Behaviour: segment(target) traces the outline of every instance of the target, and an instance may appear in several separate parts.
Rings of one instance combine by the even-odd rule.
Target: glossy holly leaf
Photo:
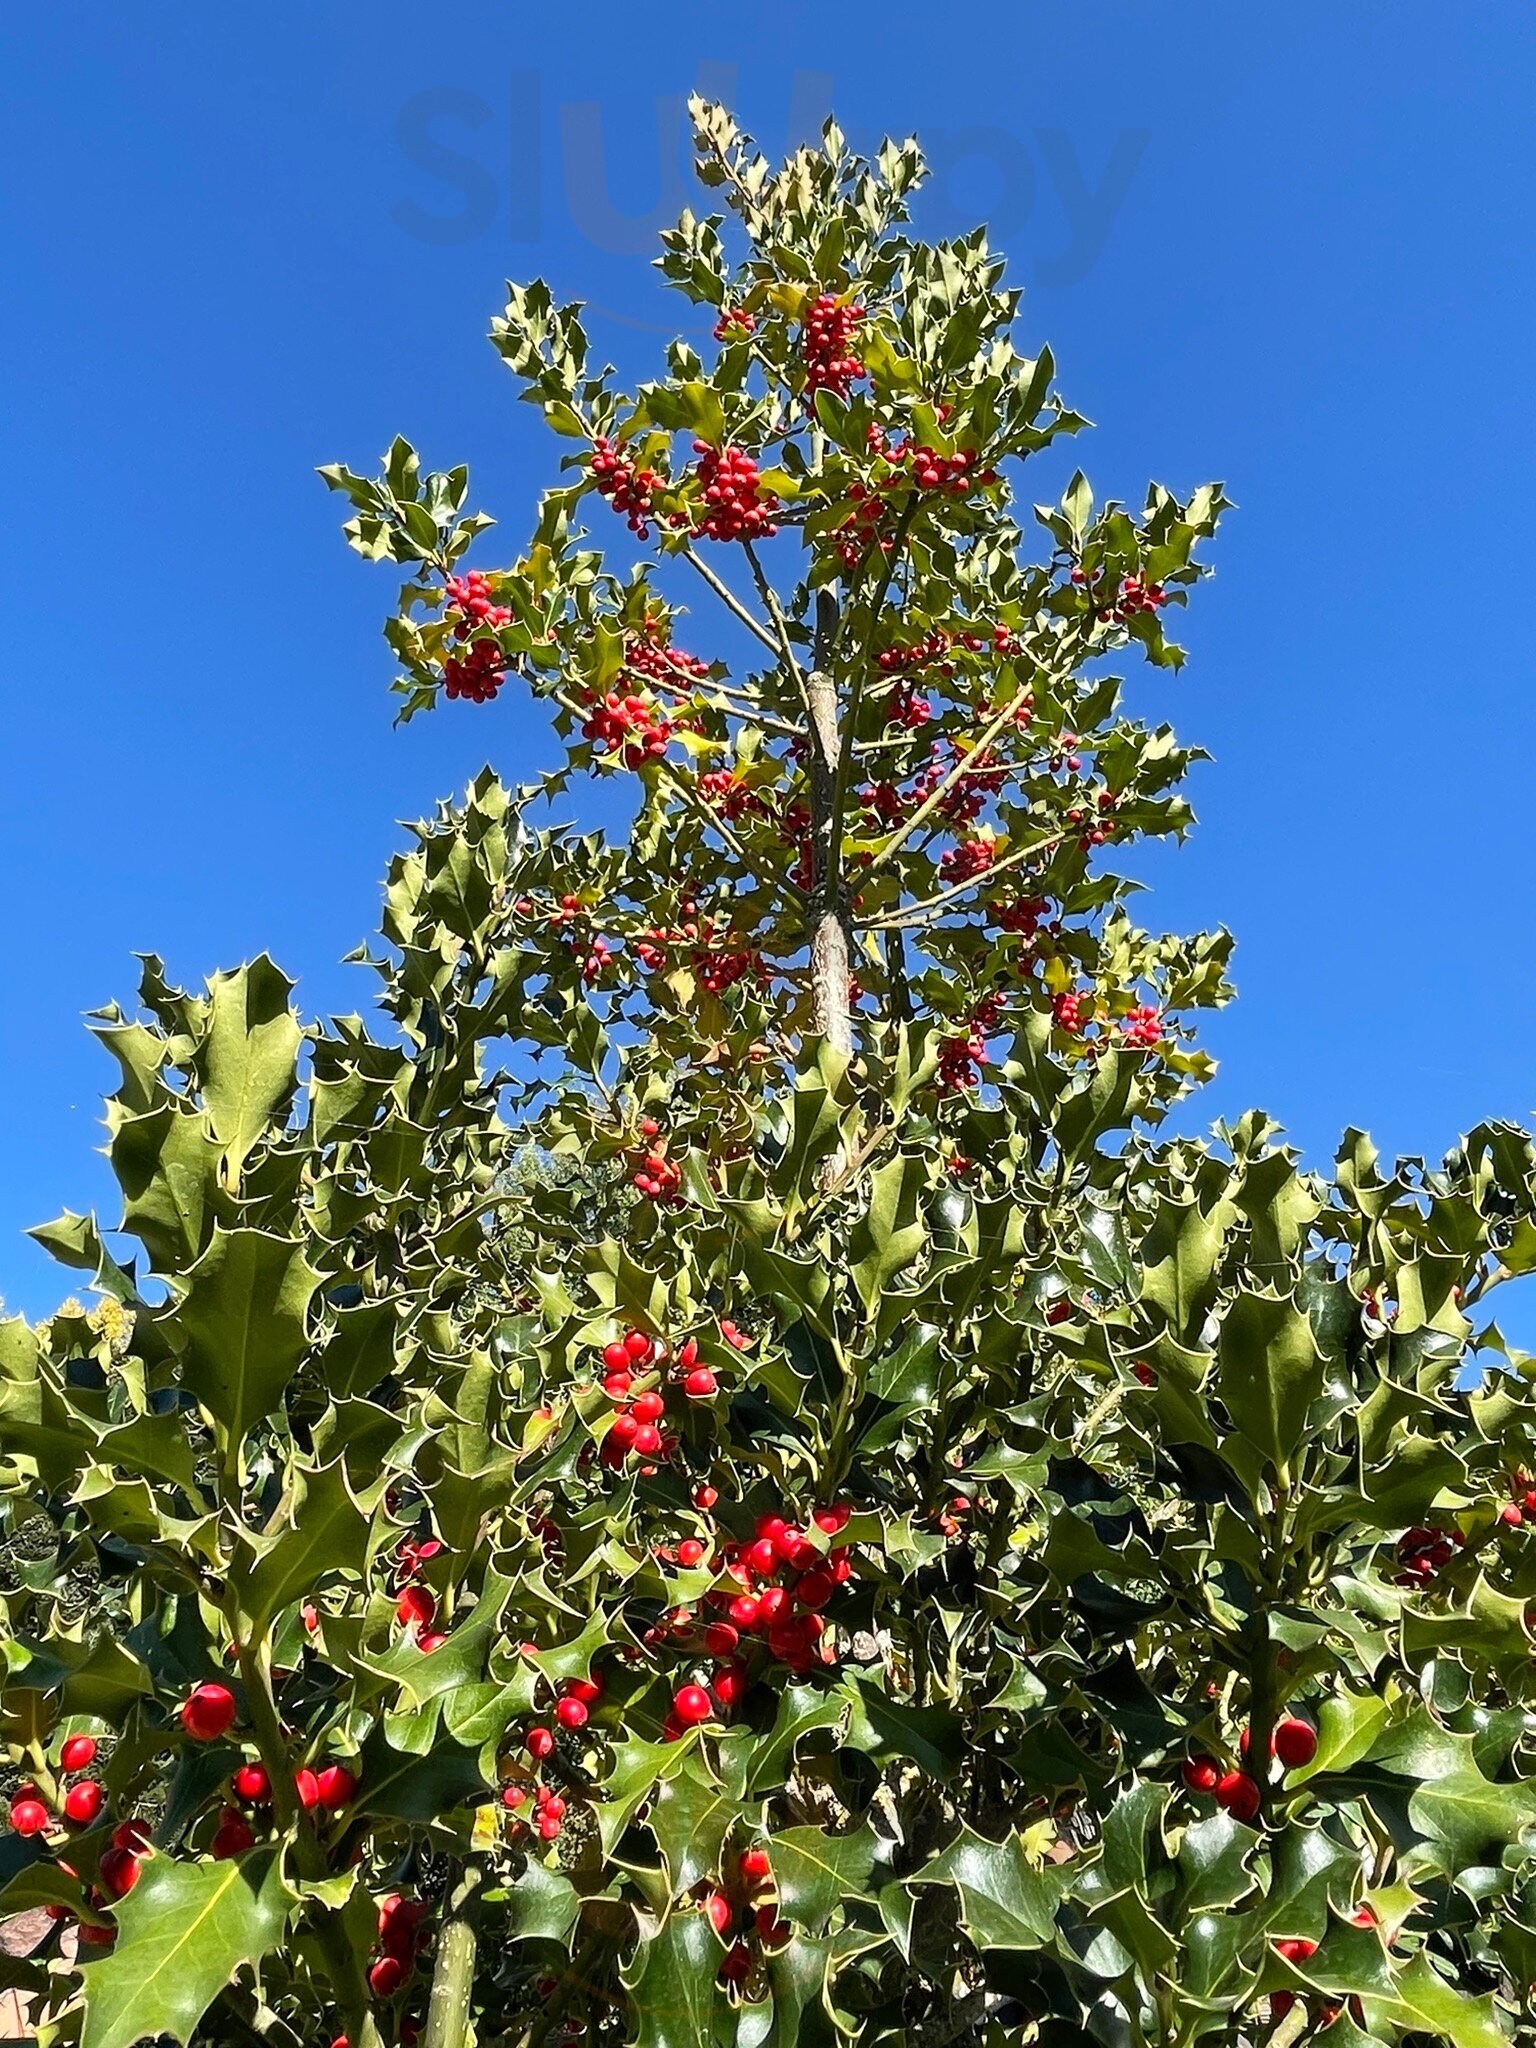
[[[943,1706],[915,1706],[886,1694],[868,1680],[850,1676],[840,1692],[851,1708],[845,1739],[848,1745],[884,1763],[899,1757],[909,1758],[937,1777],[951,1776],[963,1753],[963,1731],[959,1716]]]
[[[960,1897],[963,1921],[973,1940],[982,1948],[1029,1950],[1046,1946],[1052,1938],[1056,1912],[1073,1876],[1068,1867],[1033,1861],[1018,1834],[996,1842],[966,1827],[956,1841],[907,1880],[918,1885],[941,1883],[954,1886]]]
[[[1322,1386],[1323,1364],[1307,1317],[1293,1300],[1245,1291],[1239,1294],[1223,1316],[1218,1348],[1218,1385],[1237,1430],[1268,1460],[1277,1466],[1287,1465],[1301,1441],[1310,1404]]]
[[[235,1577],[240,1606],[255,1639],[265,1635],[282,1609],[305,1594],[319,1593],[339,1576],[360,1578],[369,1542],[372,1505],[385,1486],[382,1480],[362,1499],[353,1490],[342,1458],[325,1465],[315,1466],[296,1460],[289,1464],[283,1506],[262,1537],[251,1541],[256,1560]]]
[[[756,1797],[785,1782],[801,1739],[820,1729],[840,1728],[848,1709],[846,1697],[837,1692],[793,1684],[785,1689],[780,1699],[772,1728],[754,1746],[749,1767],[748,1790]]]
[[[502,1894],[493,1894],[487,1902],[503,1920],[508,1940],[537,1940],[564,1943],[580,1915],[580,1896],[567,1876],[532,1857]]]
[[[361,1784],[355,1811],[409,1821],[434,1820],[484,1796],[488,1788],[480,1769],[478,1747],[466,1747],[441,1739],[422,1754],[394,1748],[382,1727],[375,1727],[362,1747]],[[436,1710],[430,1707],[424,1711],[430,1717]]]
[[[775,1832],[770,1847],[781,1912],[789,1919],[815,1933],[821,1933],[841,1902],[849,1896],[862,1897],[868,1892],[877,1856],[877,1838],[866,1828],[841,1836],[816,1827],[796,1827]]]
[[[750,1811],[707,1776],[696,1754],[677,1773],[661,1784],[647,1821],[666,1864],[674,1893],[682,1892],[718,1871],[725,1840]]]
[[[188,1268],[186,1294],[169,1319],[184,1343],[183,1384],[221,1429],[226,1442],[237,1447],[281,1399],[306,1350],[305,1318],[319,1278],[297,1241],[246,1228],[227,1231],[219,1227],[201,1257]]]
[[[1346,1771],[1372,1752],[1387,1727],[1391,1716],[1391,1704],[1382,1694],[1339,1692],[1324,1699],[1317,1720],[1318,1747],[1311,1763],[1289,1771],[1286,1782],[1293,1786],[1330,1771]]]
[[[259,1139],[283,1113],[293,1092],[302,1031],[289,1003],[294,988],[266,954],[234,973],[214,976],[209,985],[208,1029],[201,1051],[203,1095],[215,1135],[224,1150],[224,1170],[231,1185],[237,1183],[248,1156]]]
[[[111,1954],[86,1966],[83,1973],[85,2009],[81,2048],[130,2048],[138,2041],[166,2037],[184,2045],[218,1994],[243,1966],[256,1964],[279,1944],[295,1897],[284,1881],[278,1857],[270,1849],[258,1849],[222,1862],[179,1863],[164,1855],[148,1859],[137,1884],[116,1909],[119,1939]]]
[[[630,1997],[634,2041],[638,2048],[716,2048],[716,2034],[727,2009],[716,1976],[724,1952],[702,1910],[678,1909],[671,1913],[656,1935],[639,1943],[623,1970],[623,1981]]]

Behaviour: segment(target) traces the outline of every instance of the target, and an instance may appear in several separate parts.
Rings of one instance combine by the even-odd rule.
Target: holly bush
[[[486,773],[392,862],[378,949],[379,1015],[304,1024],[269,959],[185,993],[148,960],[136,1010],[95,1019],[121,1074],[106,1119],[132,1264],[72,1214],[39,1233],[99,1300],[0,1330],[8,1914],[45,1906],[49,1939],[2,1969],[46,2043],[642,2044],[642,2048],[1257,2043],[1496,2045],[1536,2037],[1533,1375],[1490,1317],[1491,1292],[1536,1266],[1536,1150],[1517,1126],[1483,1125],[1437,1166],[1386,1163],[1350,1132],[1331,1176],[1304,1169],[1260,1114],[1194,1140],[1165,1121],[1209,1070],[1193,1026],[1226,993],[1227,938],[1152,936],[1133,922],[1125,855],[1188,826],[1188,750],[1126,709],[1120,657],[1177,670],[1168,624],[1199,582],[1222,491],[1097,505],[1084,478],[1020,524],[1023,465],[1079,429],[982,233],[932,246],[907,232],[917,146],[856,160],[835,132],[774,170],[720,108],[695,105],[699,176],[724,209],[666,234],[659,266],[715,340],[671,345],[661,378],[625,394],[542,284],[512,290],[495,344],[569,454],[518,560],[475,570],[467,472],[426,473],[401,441],[377,479],[331,468],[356,548],[406,577],[389,629],[405,716],[522,686],[549,709],[560,765],[515,788]],[[570,811],[595,780],[621,829],[581,833]]]

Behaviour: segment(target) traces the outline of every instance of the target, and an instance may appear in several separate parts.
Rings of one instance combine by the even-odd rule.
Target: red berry
[[[745,1850],[740,1857],[739,1869],[743,1881],[750,1885],[766,1882],[772,1875],[771,1859],[767,1848],[757,1846]]]
[[[75,1784],[65,1795],[64,1810],[66,1817],[75,1824],[85,1826],[92,1824],[101,1813],[105,1798],[102,1786],[95,1779],[85,1779]]]
[[[212,1682],[199,1684],[182,1706],[180,1718],[185,1732],[195,1741],[215,1741],[225,1734],[236,1718],[237,1704],[231,1691],[223,1685]]]
[[[616,1342],[605,1347],[602,1354],[603,1365],[610,1372],[627,1372],[630,1362],[630,1354],[625,1344]]]
[[[566,1682],[564,1689],[567,1696],[590,1706],[601,1700],[605,1691],[605,1684],[599,1676],[594,1676],[584,1679],[573,1679]]]
[[[757,1598],[748,1595],[732,1598],[728,1611],[731,1621],[739,1629],[751,1631],[758,1627],[760,1619],[760,1604]]]
[[[72,1772],[88,1768],[95,1760],[97,1753],[97,1744],[94,1738],[88,1735],[78,1735],[65,1739],[60,1752],[60,1764],[65,1771]]]
[[[1222,1774],[1215,1760],[1208,1755],[1200,1754],[1185,1761],[1181,1768],[1183,1780],[1189,1790],[1201,1793],[1214,1793]]]
[[[295,1775],[295,1789],[301,1805],[305,1811],[312,1811],[320,1804],[320,1790],[318,1777],[312,1770],[305,1768],[299,1770]]]
[[[628,1332],[624,1340],[624,1348],[630,1360],[638,1362],[649,1358],[652,1348],[652,1340],[642,1332],[635,1330]]]
[[[405,1588],[398,1601],[396,1612],[397,1621],[404,1627],[429,1625],[436,1618],[437,1606],[435,1596],[428,1588],[418,1585],[412,1585]]]
[[[102,1889],[113,1899],[124,1897],[138,1881],[141,1866],[138,1858],[127,1848],[114,1846],[103,1855],[100,1862],[99,1873]]]
[[[121,1822],[114,1830],[112,1839],[114,1847],[124,1849],[137,1857],[147,1852],[151,1845],[151,1831],[147,1823],[138,1817]]]
[[[569,1729],[577,1729],[585,1725],[589,1717],[589,1709],[582,1700],[572,1697],[561,1698],[556,1707],[556,1715],[561,1725]]]
[[[399,1991],[406,1980],[406,1966],[398,1957],[386,1955],[377,1959],[371,1966],[368,1973],[369,1986],[375,1997],[389,1998]]]
[[[1276,1949],[1281,1958],[1292,1963],[1300,1963],[1308,1960],[1316,1953],[1319,1943],[1314,1940],[1299,1937],[1283,1939],[1277,1942]]]
[[[685,1568],[692,1568],[700,1564],[705,1555],[705,1546],[696,1539],[686,1539],[678,1545],[677,1557],[679,1565]]]
[[[694,1503],[701,1512],[709,1512],[717,1505],[719,1497],[718,1490],[707,1483],[698,1485],[694,1493]]]
[[[717,1891],[711,1893],[706,1903],[706,1912],[717,1935],[724,1939],[731,1927],[734,1916],[732,1905],[725,1895]]]
[[[537,1760],[543,1760],[551,1754],[555,1746],[555,1737],[552,1731],[544,1726],[535,1726],[528,1731],[525,1740],[525,1745],[529,1754]]]
[[[713,1372],[705,1368],[697,1368],[688,1373],[684,1383],[684,1392],[687,1397],[693,1399],[707,1399],[716,1393],[718,1384]]]
[[[225,1817],[215,1834],[211,1847],[212,1856],[217,1860],[226,1860],[242,1854],[253,1846],[255,1837],[251,1828],[242,1815],[230,1814]]]
[[[770,1630],[787,1618],[790,1604],[790,1596],[784,1588],[777,1586],[770,1586],[763,1591],[758,1600],[758,1611],[759,1623]]]
[[[236,1797],[247,1804],[264,1804],[270,1799],[270,1781],[265,1767],[259,1763],[247,1763],[240,1766],[233,1775],[232,1788]]]
[[[654,1423],[645,1422],[636,1429],[632,1447],[637,1456],[652,1457],[660,1451],[662,1446],[662,1438]]]
[[[727,1665],[716,1671],[712,1679],[710,1688],[717,1702],[724,1708],[735,1707],[744,1696],[747,1689],[747,1680],[738,1666]]]
[[[778,1917],[776,1910],[772,1905],[765,1904],[757,1908],[754,1916],[756,1929],[761,1940],[776,1947],[789,1939],[791,1931],[789,1924]]]
[[[794,1597],[803,1608],[818,1610],[826,1606],[834,1590],[834,1584],[831,1574],[824,1570],[816,1569],[805,1572],[796,1584]]]
[[[664,1400],[660,1393],[651,1390],[638,1396],[632,1404],[631,1412],[639,1423],[644,1424],[657,1422],[664,1413]]]
[[[9,1811],[10,1826],[16,1833],[26,1836],[38,1834],[46,1830],[50,1821],[49,1809],[41,1800],[32,1796],[22,1796],[13,1801]]]
[[[350,1804],[358,1789],[355,1775],[344,1766],[334,1764],[325,1767],[317,1776],[319,1803],[330,1811],[338,1811]]]
[[[1258,1815],[1262,1803],[1259,1785],[1245,1773],[1235,1771],[1226,1773],[1219,1779],[1215,1791],[1216,1800],[1234,1819],[1251,1823]]]
[[[1297,1716],[1287,1716],[1278,1723],[1274,1735],[1274,1750],[1281,1763],[1288,1769],[1300,1768],[1310,1763],[1316,1754],[1318,1745],[1317,1733],[1310,1723]]]
[[[715,1711],[708,1693],[700,1686],[691,1684],[680,1687],[673,1697],[673,1711],[685,1727],[700,1724],[710,1719]]]
[[[448,1639],[446,1632],[438,1631],[423,1632],[417,1639],[417,1646],[423,1654],[431,1654],[437,1651]]]
[[[752,1962],[750,1950],[744,1942],[738,1941],[730,1950],[721,1964],[719,1974],[726,1982],[740,1982],[750,1973]]]
[[[514,1811],[526,1803],[527,1793],[524,1787],[514,1784],[510,1784],[503,1789],[501,1797],[503,1805],[509,1810]]]
[[[738,1629],[730,1623],[716,1622],[706,1626],[703,1639],[705,1649],[713,1657],[726,1658],[732,1655],[739,1645],[740,1637]]]

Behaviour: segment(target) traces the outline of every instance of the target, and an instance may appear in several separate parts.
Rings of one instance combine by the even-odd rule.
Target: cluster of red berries
[[[941,629],[935,629],[923,639],[906,646],[893,645],[882,650],[877,657],[877,666],[884,674],[904,673],[912,669],[940,659],[949,651],[953,644],[951,636]],[[940,673],[952,673],[952,664],[942,668]]]
[[[519,1839],[531,1827],[541,1840],[551,1843],[560,1836],[569,1805],[560,1790],[539,1780],[531,1783],[535,1810],[530,1819],[522,1816],[529,1799],[530,1781],[526,1772],[519,1772],[501,1791],[502,1804],[512,1817],[510,1830],[513,1840]],[[599,1674],[594,1673],[586,1678],[564,1680],[552,1713],[558,1729],[573,1732],[587,1726],[592,1708],[603,1699],[606,1685]],[[524,1749],[535,1767],[547,1762],[556,1750],[558,1733],[545,1722],[539,1722],[525,1730]]]
[[[863,360],[851,353],[855,330],[866,315],[862,306],[842,304],[833,294],[821,294],[806,308],[802,321],[802,350],[808,399],[813,399],[819,390],[828,390],[841,399],[848,398],[852,384],[868,376]]]
[[[692,444],[699,458],[697,473],[707,511],[694,530],[710,539],[727,542],[772,537],[777,531],[774,515],[780,507],[775,494],[762,490],[757,463],[745,452],[728,445],[719,449],[700,439]]]
[[[718,342],[726,342],[738,336],[749,336],[756,330],[756,322],[752,314],[743,307],[727,307],[722,309],[713,331],[713,337]]]
[[[940,1511],[937,1517],[939,1529],[948,1538],[953,1540],[964,1534],[964,1519],[970,1515],[975,1505],[969,1497],[957,1494],[951,1498],[947,1509]],[[950,1164],[952,1172],[956,1162],[952,1160]]]
[[[505,678],[507,670],[497,643],[492,639],[474,641],[463,655],[448,655],[443,662],[445,693],[449,699],[483,703],[494,700]]]
[[[895,535],[882,530],[886,504],[876,489],[855,481],[849,488],[848,495],[854,508],[836,528],[838,557],[844,569],[857,570],[869,548],[875,546],[888,555],[895,547]]]
[[[81,1776],[65,1793],[62,1803],[62,1817],[74,1827],[87,1827],[95,1823],[104,1809],[105,1795],[102,1785],[95,1778]],[[34,1786],[25,1786],[17,1794],[10,1805],[9,1820],[12,1831],[25,1836],[42,1834],[52,1826],[53,1814]],[[67,1737],[61,1747],[58,1760],[62,1772],[67,1775],[87,1772],[96,1759],[98,1746],[94,1738],[86,1735]]]
[[[1081,828],[1078,841],[1080,849],[1086,852],[1113,839],[1116,831],[1112,815],[1118,801],[1112,791],[1100,790],[1096,799],[1097,819],[1091,821],[1081,808],[1071,808],[1065,813],[1068,824]],[[1067,764],[1071,768],[1075,769],[1081,765],[1079,757],[1073,756]]]
[[[1396,1585],[1412,1588],[1425,1586],[1455,1556],[1456,1549],[1465,1545],[1467,1538],[1459,1528],[1444,1530],[1418,1526],[1407,1530],[1396,1543],[1396,1558],[1399,1568],[1395,1578]]]
[[[1084,1008],[1088,999],[1080,992],[1068,991],[1057,995],[1052,1004],[1052,1014],[1054,1026],[1064,1032],[1075,1035],[1082,1030],[1084,1019]]]
[[[754,1637],[765,1643],[771,1656],[802,1676],[817,1662],[835,1663],[835,1650],[826,1636],[823,1612],[837,1588],[851,1578],[852,1566],[847,1550],[835,1547],[823,1552],[799,1527],[772,1513],[758,1519],[751,1542],[726,1541],[719,1546],[720,1567],[741,1589],[715,1588],[705,1598],[718,1617],[704,1629],[703,1648],[719,1662],[710,1687],[721,1707],[729,1711],[745,1688],[744,1672],[734,1660],[743,1638]],[[813,1524],[823,1536],[833,1540],[846,1526],[852,1510],[840,1505],[815,1510]],[[674,1709],[688,1726],[688,1714],[699,1702],[674,1700]]]
[[[989,837],[979,835],[960,843],[942,854],[939,864],[940,877],[948,886],[957,886],[985,874],[993,866],[997,853],[996,843]]]
[[[607,1346],[603,1353],[604,1391],[619,1404],[598,1451],[603,1463],[615,1468],[632,1459],[645,1471],[653,1471],[657,1460],[669,1456],[676,1439],[664,1436],[660,1426],[665,1413],[665,1397],[659,1389],[649,1389],[630,1398],[634,1374],[651,1372],[667,1358],[667,1348],[641,1331],[632,1329],[619,1341]]]
[[[422,1950],[430,1938],[426,1924],[430,1910],[424,1901],[406,1899],[397,1893],[391,1893],[380,1902],[377,1919],[377,1946],[368,1970],[369,1987],[374,1996],[383,1999],[394,1997],[406,1986]]]
[[[1244,1769],[1224,1770],[1214,1757],[1202,1753],[1189,1758],[1182,1766],[1183,1782],[1190,1791],[1213,1796],[1219,1805],[1235,1819],[1249,1824],[1257,1817],[1263,1800],[1259,1782]],[[1311,1762],[1317,1752],[1317,1734],[1312,1724],[1298,1716],[1286,1715],[1275,1725],[1270,1738],[1270,1754],[1286,1769],[1300,1768]],[[1250,1747],[1250,1731],[1244,1728],[1239,1743],[1240,1756],[1246,1761]]]
[[[481,572],[470,572],[463,578],[448,576],[445,580],[445,589],[455,638],[466,640],[478,626],[498,629],[510,623],[512,616],[510,608],[494,603],[489,579]]]
[[[934,1088],[941,1095],[950,1095],[975,1087],[988,1058],[987,1039],[1000,1020],[1005,1000],[1000,993],[993,993],[982,999],[975,1009],[964,1033],[946,1038],[940,1042]]]
[[[648,760],[664,757],[675,728],[652,699],[636,694],[610,691],[594,703],[580,730],[599,753],[616,753],[627,768],[637,769]]]
[[[1162,586],[1148,583],[1138,576],[1128,575],[1122,579],[1118,590],[1110,600],[1099,605],[1098,616],[1101,621],[1117,620],[1122,623],[1138,613],[1154,612],[1167,604],[1169,598]],[[1071,571],[1071,582],[1076,586],[1095,591],[1103,572],[1096,572],[1091,579],[1081,568]]]
[[[1028,938],[1035,936],[1047,911],[1047,903],[1041,898],[1020,898],[997,906],[996,916],[1002,930]]]
[[[675,930],[653,925],[634,948],[639,965],[652,973],[667,968],[674,953],[681,953],[698,984],[710,993],[722,994],[749,974],[761,974],[761,957],[756,949],[740,945],[731,933],[719,929],[713,916],[699,917],[696,902],[686,898],[682,904],[683,922]]]
[[[438,1602],[431,1589],[419,1583],[421,1571],[445,1548],[438,1539],[405,1538],[397,1548],[395,1580],[397,1593],[396,1620],[408,1636],[414,1636],[418,1648],[425,1654],[433,1654],[447,1639],[447,1632],[437,1628]]]
[[[623,514],[631,531],[642,540],[649,537],[648,521],[654,516],[654,492],[667,481],[660,473],[648,467],[637,467],[619,452],[606,436],[598,436],[594,442],[594,452],[588,463],[588,469],[596,488],[615,510]]]
[[[1154,1006],[1140,1005],[1133,1008],[1121,1022],[1121,1034],[1126,1045],[1139,1049],[1151,1049],[1161,1042],[1163,1035],[1161,1013]]]
[[[702,659],[672,646],[665,638],[662,622],[649,618],[643,630],[626,635],[624,662],[625,669],[656,685],[684,695],[687,685],[709,679],[709,664]]]
[[[665,1140],[655,1119],[646,1117],[640,1124],[640,1132],[648,1146],[639,1166],[631,1176],[631,1183],[641,1195],[652,1201],[672,1206],[680,1205],[685,1199],[681,1186],[682,1174],[678,1164],[667,1156]]]
[[[765,1847],[751,1847],[738,1857],[735,1882],[727,1889],[710,1888],[703,1900],[703,1908],[715,1933],[729,1947],[717,1973],[725,1985],[739,1985],[751,1975],[756,1963],[753,1946],[754,1939],[766,1953],[774,1953],[789,1941],[792,1929],[762,1895],[773,1879],[770,1853]]]
[[[730,769],[709,770],[698,778],[697,788],[700,794],[730,823],[737,823],[743,816],[759,814],[764,810],[762,800],[738,774]]]
[[[518,1840],[531,1829],[542,1841],[551,1842],[558,1839],[563,1829],[568,1803],[563,1793],[541,1781],[534,1786],[534,1812],[530,1820],[521,1817],[520,1810],[528,1804],[528,1788],[523,1784],[515,1782],[503,1787],[502,1803],[513,1816],[509,1830],[512,1840]]]

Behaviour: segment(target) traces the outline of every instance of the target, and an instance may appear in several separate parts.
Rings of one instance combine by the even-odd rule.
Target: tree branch
[[[860,928],[871,930],[903,931],[932,920],[928,915],[1043,851],[1049,850],[1060,844],[1066,835],[1057,831],[1014,851],[981,873],[909,906],[901,912],[890,917],[859,920]]]

